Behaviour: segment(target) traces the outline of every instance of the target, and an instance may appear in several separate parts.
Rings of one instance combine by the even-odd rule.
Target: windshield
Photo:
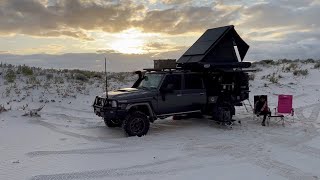
[[[142,88],[153,89],[158,88],[159,85],[164,75],[165,74],[145,74],[145,75],[144,79],[143,79],[138,87],[138,88]]]

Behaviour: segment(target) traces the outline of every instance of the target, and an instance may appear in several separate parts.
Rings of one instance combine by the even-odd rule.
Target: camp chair
[[[268,117],[267,120],[267,124],[269,127],[270,119],[271,118],[276,118],[276,123],[281,122],[282,122],[282,125],[285,126],[285,117],[290,116],[292,116],[293,117],[292,121],[294,122],[294,110],[292,106],[293,104],[293,96],[291,95],[279,95],[278,98],[278,105],[276,109],[275,107],[275,114]],[[277,119],[280,118],[280,120]]]

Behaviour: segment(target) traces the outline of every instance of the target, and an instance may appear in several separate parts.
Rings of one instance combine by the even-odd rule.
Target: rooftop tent
[[[239,63],[236,52],[234,46],[237,46],[239,54],[240,60],[242,62],[249,48],[249,47],[241,38],[235,30],[233,25],[209,29],[188,49],[177,61],[178,66],[182,66],[200,64],[209,64],[214,66],[218,66],[229,65],[238,66],[246,63]]]

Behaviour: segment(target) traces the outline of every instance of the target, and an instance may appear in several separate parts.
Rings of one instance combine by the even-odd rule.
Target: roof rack
[[[156,72],[160,71],[164,72],[164,71],[168,72],[167,71],[171,72],[169,71],[175,71],[179,70],[184,71],[186,70],[179,67],[175,68],[164,68],[160,69],[150,68],[146,68],[142,70],[149,71],[156,71]]]
[[[160,69],[148,68],[144,68],[146,69],[142,69],[149,72],[150,71],[163,71]]]

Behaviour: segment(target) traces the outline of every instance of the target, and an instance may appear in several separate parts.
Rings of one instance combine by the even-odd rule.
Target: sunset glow
[[[112,50],[125,54],[141,54],[145,53],[144,46],[147,40],[146,41],[146,36],[140,31],[134,29],[130,29],[128,30],[115,35],[116,39],[115,41],[111,42],[110,46]]]

